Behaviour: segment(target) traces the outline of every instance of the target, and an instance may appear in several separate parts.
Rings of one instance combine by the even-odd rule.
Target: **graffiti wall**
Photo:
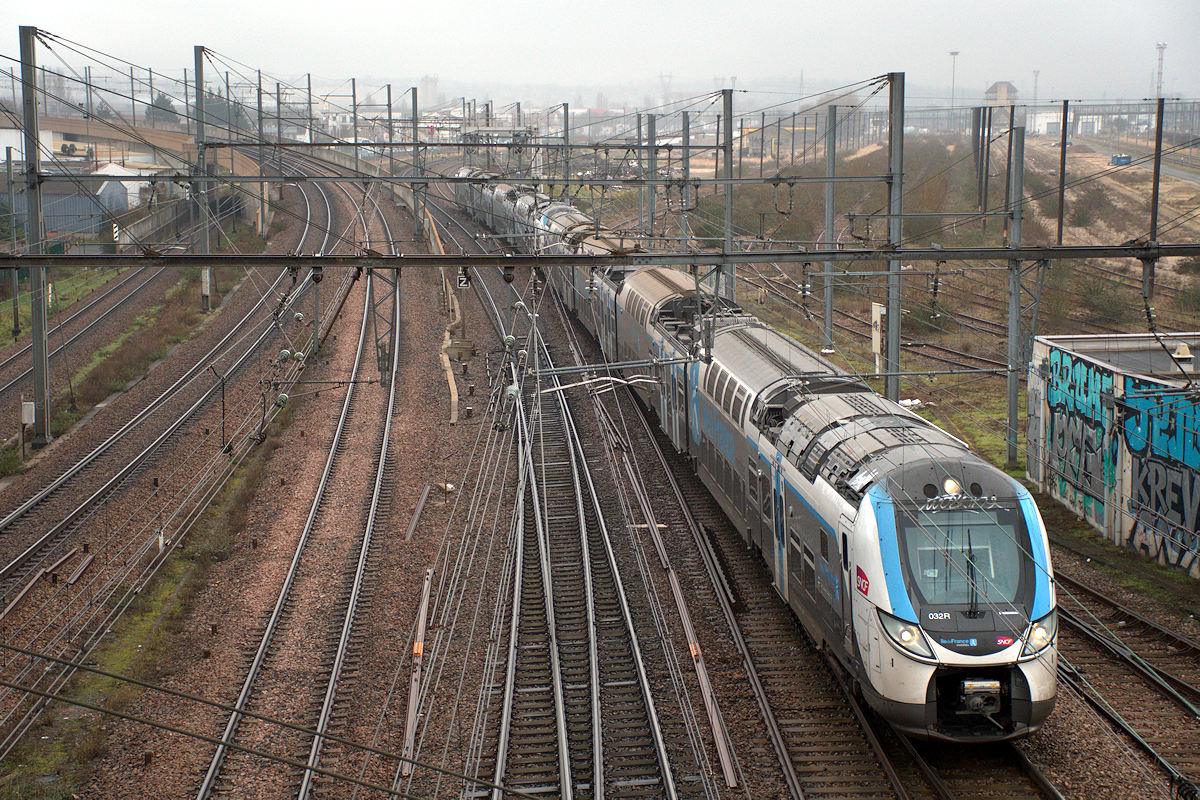
[[[1043,455],[1046,473],[1041,479],[1052,495],[1096,526],[1104,526],[1107,498],[1115,487],[1116,438],[1104,435],[1112,416],[1112,402],[1104,402],[1103,396],[1112,397],[1113,373],[1100,365],[1058,349],[1052,349],[1048,361],[1049,372],[1045,386],[1046,410],[1046,451]]]
[[[1182,390],[1175,384],[1122,373],[1055,345],[1054,339],[1038,339],[1030,369],[1028,384],[1027,474],[1038,486],[1092,524],[1113,541],[1200,579],[1200,394]]]
[[[1128,458],[1129,490],[1126,498],[1127,516],[1121,528],[1126,545],[1162,563],[1174,566],[1200,578],[1200,532],[1200,438],[1197,434],[1200,414],[1196,398],[1162,385],[1126,375],[1124,397],[1121,406],[1121,433]]]

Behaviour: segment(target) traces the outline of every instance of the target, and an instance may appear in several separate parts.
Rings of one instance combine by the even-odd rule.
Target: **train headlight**
[[[934,658],[933,654],[918,625],[901,620],[877,608],[881,625],[893,642],[905,650],[916,655],[926,658]]]
[[[1022,653],[1023,657],[1036,655],[1052,644],[1057,633],[1057,620],[1055,610],[1040,619],[1033,622],[1026,637],[1025,643]]]

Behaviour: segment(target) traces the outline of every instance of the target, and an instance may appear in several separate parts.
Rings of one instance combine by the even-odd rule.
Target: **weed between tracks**
[[[192,337],[210,316],[200,311],[200,267],[190,267],[167,293],[164,302],[145,311],[113,341],[93,353],[88,363],[70,376],[67,389],[54,399],[52,415],[52,431],[56,437],[67,431],[98,403],[146,372],[154,362],[164,357],[170,348]],[[213,306],[240,280],[242,269],[233,267],[213,268]],[[0,475],[12,474],[22,468],[18,447],[0,450]]]
[[[49,309],[48,322],[50,326],[56,325],[62,315],[75,303],[111,281],[122,276],[127,270],[98,267],[79,267],[65,268],[59,267],[48,270],[47,280],[53,287],[53,306]],[[0,311],[5,312],[5,323],[0,327],[7,335],[12,331],[7,321],[11,319],[12,284],[10,276],[6,275],[0,283],[0,304],[7,303],[9,307],[0,307]],[[19,297],[18,316],[22,332],[31,331],[31,311],[27,284]]]
[[[197,523],[184,545],[169,556],[155,577],[115,625],[105,644],[92,655],[91,661],[98,669],[156,684],[163,683],[188,663],[205,656],[186,639],[185,623],[192,614],[197,598],[207,586],[213,565],[226,560],[240,544],[238,536],[261,483],[264,470],[281,442],[280,435],[295,417],[297,404],[290,404],[273,419],[264,442],[247,457]],[[60,703],[49,710],[4,763],[8,774],[0,778],[0,800],[69,800],[85,790],[93,763],[109,754],[108,738],[122,722],[117,718]],[[155,719],[155,713],[134,705],[140,697],[154,698],[153,694],[118,680],[80,672],[63,695],[114,711]],[[170,755],[161,751],[150,753],[151,761]]]

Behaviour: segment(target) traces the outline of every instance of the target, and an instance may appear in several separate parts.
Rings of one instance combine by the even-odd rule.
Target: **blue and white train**
[[[760,553],[780,593],[814,641],[833,652],[870,705],[899,729],[911,735],[957,741],[986,741],[1019,738],[1039,728],[1054,707],[1056,692],[1056,598],[1045,527],[1030,494],[1017,482],[973,453],[962,442],[897,404],[884,399],[854,376],[715,296],[684,271],[653,267],[600,274],[585,268],[552,270],[548,280],[612,362],[683,360],[646,370],[657,382],[638,388],[676,448],[690,456],[697,472],[748,544]],[[459,175],[482,178],[480,184],[458,184],[457,201],[520,252],[601,254],[625,252],[628,244],[572,207],[468,167]]]

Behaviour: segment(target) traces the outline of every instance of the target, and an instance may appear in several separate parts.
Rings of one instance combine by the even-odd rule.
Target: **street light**
[[[954,128],[954,117],[953,110],[955,105],[956,83],[956,59],[960,52],[961,51],[949,51],[949,54],[952,60],[952,82],[951,101],[950,105],[951,111],[951,127]]]
[[[957,57],[960,53],[960,51],[949,51],[949,54],[952,59],[952,79],[951,106],[952,109],[955,104],[956,82],[956,61]]]

